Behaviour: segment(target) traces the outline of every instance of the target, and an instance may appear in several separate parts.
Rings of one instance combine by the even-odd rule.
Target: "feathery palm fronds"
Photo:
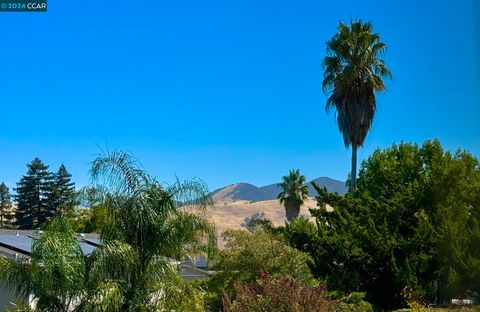
[[[348,25],[341,22],[338,27],[338,31],[332,39],[327,42],[327,54],[323,62],[324,70],[323,91],[330,94],[327,100],[326,107],[327,112],[332,109],[336,109],[336,119],[346,147],[352,146],[351,192],[354,192],[356,185],[356,168],[357,148],[362,146],[366,137],[370,130],[376,109],[376,100],[375,93],[385,91],[385,86],[382,78],[393,78],[390,71],[386,66],[384,60],[379,57],[386,52],[386,44],[382,42],[378,33],[374,33],[372,23],[359,21],[352,22]]]
[[[290,222],[297,218],[299,214],[301,206],[308,197],[308,188],[306,185],[306,180],[305,176],[301,174],[299,170],[290,170],[289,175],[282,176],[282,182],[277,185],[283,189],[278,196],[280,203],[284,205],[286,212],[286,219]]]
[[[97,156],[92,165],[92,178],[97,183],[93,193],[86,189],[82,194],[88,202],[103,206],[106,211],[106,224],[101,233],[102,244],[89,255],[84,254],[72,226],[67,219],[60,218],[54,219],[40,238],[34,240],[30,262],[19,262],[0,257],[0,280],[10,289],[24,296],[33,295],[36,301],[36,311],[61,312],[73,311],[82,312],[169,311],[176,308],[188,310],[193,306],[193,310],[200,311],[203,306],[199,291],[181,280],[176,261],[188,253],[211,252],[215,243],[214,228],[205,215],[212,206],[205,184],[197,180],[176,183],[170,186],[164,187],[142,170],[131,154],[118,151]],[[176,298],[173,302],[168,296]]]
[[[80,246],[72,228],[66,220],[58,218],[50,221],[43,235],[33,240],[31,256],[31,261],[22,261],[0,257],[0,277],[4,286],[16,291],[17,295],[26,299],[32,294],[36,304],[36,311],[62,312],[73,311],[83,296],[85,281],[86,256]]]
[[[87,278],[103,285],[109,285],[115,289],[119,288],[122,299],[122,311],[149,309],[154,306],[158,306],[159,290],[171,278],[172,264],[170,259],[179,259],[188,252],[211,251],[215,243],[214,228],[205,215],[212,206],[207,189],[203,183],[197,180],[182,182],[178,181],[173,185],[164,187],[140,168],[138,163],[131,154],[120,151],[115,151],[108,154],[100,155],[92,164],[92,179],[103,186],[105,203],[108,214],[107,224],[100,235],[104,243],[92,255]],[[94,290],[87,295],[91,298],[98,298],[98,294]]]

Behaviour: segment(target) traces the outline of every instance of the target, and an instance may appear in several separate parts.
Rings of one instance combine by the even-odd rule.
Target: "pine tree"
[[[9,192],[9,188],[2,182],[0,185],[0,228],[3,228],[2,229],[10,224],[11,218],[11,211],[12,205],[11,200],[11,196]]]
[[[17,184],[16,190],[17,194],[15,197],[17,204],[16,215],[17,223],[20,228],[32,228],[40,225],[53,216],[55,212],[53,202],[54,202],[53,189],[54,175],[48,171],[48,166],[44,164],[39,158],[35,158],[31,163],[27,165],[28,169],[27,173]]]
[[[69,208],[72,202],[75,192],[75,183],[71,181],[71,175],[66,169],[64,165],[62,164],[59,169],[55,176],[53,187],[54,187],[53,194],[53,200],[54,208],[57,213],[64,214]]]

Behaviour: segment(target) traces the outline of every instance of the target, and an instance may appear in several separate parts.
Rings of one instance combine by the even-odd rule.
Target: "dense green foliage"
[[[75,231],[79,233],[100,233],[106,224],[107,220],[108,214],[107,208],[101,205],[88,208],[76,208],[71,216],[72,219],[75,220],[74,227]]]
[[[106,212],[105,224],[101,231],[102,245],[89,255],[84,254],[73,229],[72,220],[64,217],[54,218],[39,239],[35,239],[30,263],[0,257],[0,278],[5,285],[14,289],[19,294],[33,294],[37,302],[36,311],[48,312],[63,311],[94,312],[119,311],[202,311],[205,307],[201,290],[180,278],[176,260],[187,253],[208,252],[214,242],[213,227],[204,215],[210,204],[204,185],[197,181],[179,182],[165,188],[140,169],[131,155],[117,151],[109,154],[99,156],[92,164],[92,175],[98,186],[93,197]]]
[[[213,236],[214,230],[212,225],[205,217],[205,212],[209,205],[206,188],[198,181],[179,182],[169,187],[164,187],[139,168],[138,164],[132,156],[119,150],[108,154],[99,156],[92,164],[91,172],[95,181],[101,185],[103,205],[107,211],[107,219],[101,233],[103,244],[92,255],[92,263],[87,274],[87,279],[91,285],[87,288],[86,301],[93,308],[99,306],[98,300],[103,301],[104,298],[111,298],[112,311],[165,311],[175,303],[186,305],[203,306],[203,302],[198,302],[198,293],[178,281],[178,273],[170,259],[179,259],[185,254],[208,250],[215,241]],[[183,292],[183,298],[176,292],[177,301],[169,301],[168,296],[174,296],[175,291]]]
[[[13,216],[12,209],[11,194],[10,196],[9,188],[2,182],[0,185],[0,228],[7,228],[11,227],[12,223]]]
[[[225,233],[226,247],[215,256],[215,274],[206,280],[192,284],[181,279],[175,265],[168,259],[181,259],[185,254],[211,251],[214,229],[204,215],[211,202],[202,183],[194,181],[164,187],[141,170],[129,154],[118,152],[100,156],[92,163],[92,175],[97,184],[81,191],[79,204],[90,209],[78,208],[71,219],[54,219],[46,229],[45,234],[34,243],[31,263],[0,260],[0,276],[5,284],[23,294],[32,293],[38,300],[37,311],[201,311],[205,309],[233,311],[303,311],[308,307],[339,311],[372,311],[360,292],[364,292],[368,301],[381,309],[404,307],[416,303],[443,303],[454,297],[475,297],[480,287],[480,166],[477,159],[465,151],[445,152],[438,141],[427,141],[421,146],[404,143],[376,151],[361,164],[356,193],[343,196],[330,193],[316,186],[318,208],[310,210],[316,221],[294,218],[283,227],[275,227],[260,215],[247,219],[244,226],[249,231],[229,231]],[[90,255],[85,255],[79,246],[75,231],[100,231],[104,244]],[[25,185],[45,176],[46,168],[36,163],[29,177],[22,180]],[[65,171],[60,179],[52,180],[51,186],[61,179],[68,194],[74,190]],[[329,292],[316,293],[323,287],[318,284],[328,286]],[[48,193],[40,199],[50,204]],[[326,204],[334,208],[327,211]]]
[[[295,311],[300,312],[315,311],[322,312],[326,311],[345,312],[373,312],[373,306],[365,301],[363,293],[352,293],[346,296],[339,293],[331,292],[327,292],[324,284],[320,284],[312,286],[299,279],[286,275],[278,275],[274,277],[265,272],[261,272],[259,278],[254,282],[247,283],[245,282],[237,283],[235,289],[234,296],[224,293],[223,300],[224,311],[229,312],[253,312],[257,311],[266,312],[274,312],[281,311],[290,312]]]
[[[224,295],[223,304],[225,312],[332,312],[337,311],[334,301],[329,299],[324,285],[320,285],[313,287],[299,280],[286,275],[280,276],[274,278],[263,272],[261,277],[254,283],[240,283],[236,285],[234,300],[228,295]]]
[[[315,275],[326,279],[329,288],[345,292],[366,291],[369,300],[382,307],[398,307],[406,304],[406,300],[413,298],[432,303],[444,302],[455,296],[468,297],[480,288],[480,167],[477,159],[467,152],[459,151],[453,154],[443,150],[438,141],[427,141],[420,147],[413,144],[400,144],[384,150],[376,150],[362,165],[359,174],[357,194],[343,197],[316,187],[319,194],[317,198],[319,209],[311,210],[316,219],[316,225],[307,224],[304,220],[286,227],[286,235],[292,245],[309,253],[315,263],[313,267]],[[334,212],[326,212],[325,203],[334,207]]]
[[[36,307],[38,311],[61,312],[70,311],[77,304],[76,300],[82,297],[85,285],[86,259],[75,234],[69,223],[61,219],[54,219],[46,228],[45,233],[39,239],[35,239],[32,248],[31,261],[18,261],[0,257],[0,276],[3,288],[16,290],[18,294],[25,296],[32,294],[37,300]]]
[[[17,203],[16,216],[17,223],[20,228],[32,228],[43,223],[54,215],[52,204],[52,194],[53,174],[48,171],[48,167],[39,158],[35,158],[32,162],[27,165],[28,169],[27,174],[23,176],[17,184],[15,199]]]
[[[421,146],[404,143],[376,151],[362,163],[356,193],[342,196],[328,192],[315,185],[318,208],[310,210],[316,221],[296,218],[282,227],[275,227],[260,215],[246,220],[245,231],[227,231],[224,235],[227,245],[214,257],[216,274],[201,282],[191,283],[183,281],[171,259],[181,259],[185,254],[210,251],[214,229],[204,215],[210,204],[204,184],[194,181],[164,187],[141,170],[131,155],[120,152],[99,156],[92,165],[92,175],[97,184],[82,191],[81,201],[92,209],[78,208],[75,222],[56,219],[47,226],[45,234],[34,243],[31,263],[16,262],[4,259],[0,260],[0,275],[5,284],[23,294],[32,293],[38,300],[37,311],[201,311],[205,309],[232,311],[304,311],[309,307],[339,311],[373,311],[360,292],[364,292],[368,301],[381,309],[404,307],[416,303],[443,303],[454,297],[475,297],[480,286],[480,165],[477,159],[465,151],[445,152],[438,141],[427,141]],[[74,232],[80,228],[100,231],[103,245],[90,255],[83,255]],[[324,285],[328,286],[329,292],[317,293]],[[89,211],[83,225],[78,221]],[[334,208],[327,211],[326,204]]]
[[[329,299],[335,299],[335,312],[374,312],[374,307],[370,303],[364,300],[365,296],[365,293],[355,292],[350,293],[346,295],[340,292],[329,292]]]
[[[307,265],[310,260],[308,255],[288,246],[281,237],[273,235],[265,231],[260,231],[253,233],[229,230],[224,235],[227,243],[224,249],[220,251],[216,260],[217,263],[215,268],[222,272],[215,275],[214,279],[221,279],[223,285],[230,285],[233,287],[237,281],[254,281],[260,272],[267,272],[272,275],[283,274],[287,274],[306,282],[314,283],[313,278]]]
[[[286,216],[287,220],[290,222],[298,218],[300,208],[308,197],[309,193],[308,187],[306,185],[306,180],[305,176],[301,174],[299,170],[290,170],[289,174],[282,177],[282,182],[277,185],[283,190],[279,193],[278,198],[285,208]]]
[[[63,163],[54,177],[53,188],[53,198],[52,202],[53,206],[53,210],[61,215],[65,214],[67,211],[71,210],[73,203],[75,192],[75,184],[71,180],[71,175],[66,169]]]
[[[351,145],[352,151],[351,190],[354,191],[356,187],[357,148],[362,146],[371,127],[376,109],[376,100],[375,93],[385,91],[385,85],[381,78],[391,78],[391,74],[384,61],[379,57],[386,51],[386,45],[381,40],[379,34],[373,32],[373,27],[371,23],[364,23],[360,21],[354,21],[348,25],[341,22],[338,26],[338,30],[332,39],[327,42],[327,54],[323,62],[324,70],[323,91],[330,93],[326,105],[327,111],[334,107],[336,111],[336,119],[346,147]]]
[[[75,231],[82,233],[101,233],[101,230],[106,226],[108,215],[108,210],[105,205],[104,193],[101,188],[89,186],[81,189],[77,194],[77,201],[78,207],[73,212],[71,216],[74,221],[75,219]]]
[[[43,235],[33,241],[31,261],[21,261],[0,257],[0,275],[4,289],[14,289],[18,295],[26,297],[30,294],[34,296],[36,303],[35,309],[20,304],[16,311],[68,312],[75,311],[80,312],[127,311],[121,306],[125,303],[120,288],[112,281],[99,281],[97,276],[99,268],[98,260],[104,253],[94,252],[91,256],[84,254],[73,230],[71,222],[63,218],[54,218],[46,227]],[[203,294],[200,290],[182,279],[178,274],[174,266],[166,266],[162,271],[155,273],[164,275],[161,285],[154,285],[162,288],[162,293],[153,300],[137,304],[135,311],[204,311]],[[121,249],[117,253],[125,251]]]
[[[48,171],[48,166],[43,163],[39,158],[35,158],[32,162],[27,165],[28,169],[27,174],[23,176],[17,184],[15,199],[17,204],[15,215],[17,226],[20,228],[30,229],[35,227],[39,227],[54,216],[63,214],[73,207],[74,183],[71,182],[71,176],[63,165],[59,168],[57,175]]]
[[[223,235],[227,241],[225,248],[218,253],[214,269],[218,271],[206,284],[209,292],[212,294],[210,304],[218,308],[220,297],[224,292],[230,295],[234,294],[235,287],[240,282],[255,282],[261,272],[267,272],[273,276],[282,275],[289,275],[302,281],[313,285],[317,283],[313,278],[308,267],[309,256],[287,245],[281,236],[275,235],[266,231],[260,230],[253,233],[242,231],[228,231]]]

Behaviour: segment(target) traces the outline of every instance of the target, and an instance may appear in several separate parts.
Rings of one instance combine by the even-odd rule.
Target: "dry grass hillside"
[[[286,220],[284,207],[280,204],[278,200],[268,200],[255,202],[243,201],[231,201],[215,202],[215,209],[211,212],[211,216],[216,226],[219,239],[219,245],[222,246],[221,234],[228,229],[241,229],[241,225],[245,219],[255,213],[264,213],[265,218],[271,220],[275,226],[284,225]],[[316,202],[313,198],[309,198],[301,208],[300,215],[307,218],[311,217],[308,208],[316,208]]]
[[[272,184],[260,187],[247,183],[235,183],[216,190],[211,193],[215,208],[211,213],[212,220],[215,223],[219,237],[226,229],[242,229],[241,224],[249,217],[256,213],[263,214],[264,217],[272,221],[275,226],[284,225],[286,220],[284,208],[276,198],[281,190],[277,183]],[[322,187],[326,187],[331,192],[345,193],[346,189],[345,183],[337,180],[326,177],[321,177],[311,181]],[[313,197],[310,197],[301,208],[300,216],[310,218],[309,208],[316,208],[316,202]],[[310,182],[306,184],[309,189],[310,196],[317,195]]]

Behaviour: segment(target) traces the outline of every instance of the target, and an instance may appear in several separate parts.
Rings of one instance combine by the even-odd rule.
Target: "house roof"
[[[2,229],[0,232],[0,256],[7,257],[13,259],[20,259],[29,260],[31,253],[33,240],[40,237],[43,232],[36,230],[6,230]],[[206,259],[201,258],[202,261],[193,261],[189,259],[181,262],[171,259],[170,264],[178,265],[182,276],[186,279],[201,278],[206,277],[212,274],[212,271],[205,270]],[[79,234],[77,235],[80,246],[86,255],[90,254],[98,247],[101,245],[100,235],[96,234]]]
[[[0,232],[0,254],[12,258],[16,258],[20,257],[25,258],[29,258],[31,254],[33,239],[38,238],[44,232],[37,230],[8,230],[2,229]],[[85,254],[91,254],[99,245],[99,238],[98,234],[87,234],[89,235],[79,234],[78,238],[80,246]]]

